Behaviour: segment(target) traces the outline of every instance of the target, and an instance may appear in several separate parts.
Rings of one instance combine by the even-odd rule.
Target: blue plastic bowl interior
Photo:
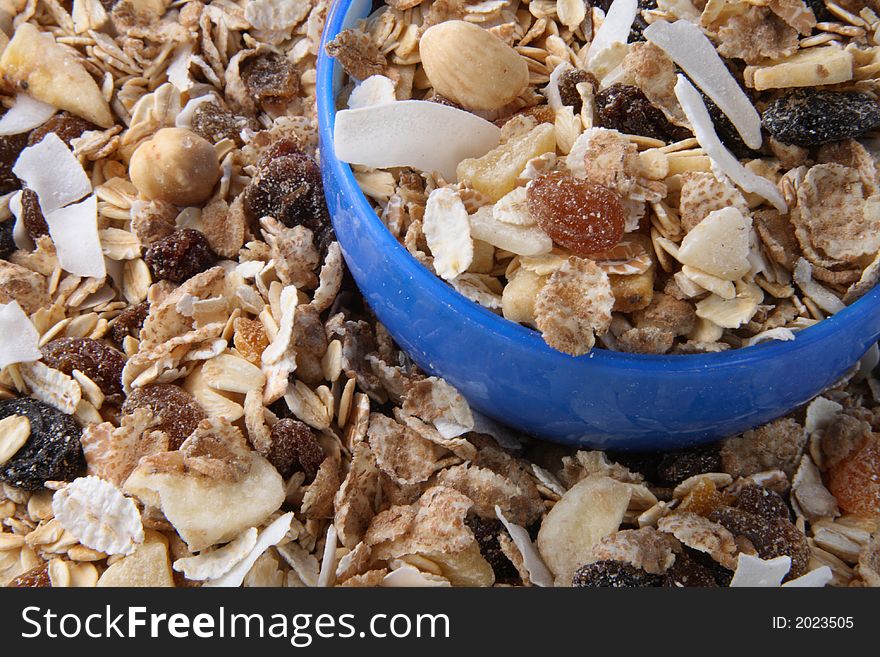
[[[874,288],[862,299],[827,320],[800,332],[794,341],[777,341],[717,354],[667,356],[623,354],[599,349],[577,359],[548,348],[538,333],[508,321],[466,299],[419,264],[385,228],[358,187],[349,166],[335,158],[333,144],[335,97],[342,83],[342,68],[326,55],[322,44],[318,62],[317,96],[322,166],[326,198],[346,261],[367,302],[397,341],[422,369],[448,380],[482,413],[529,434],[565,444],[606,449],[669,450],[734,435],[788,413],[817,395],[844,375],[880,337],[880,287]],[[370,0],[337,0],[330,11],[323,38],[324,43],[371,11]]]

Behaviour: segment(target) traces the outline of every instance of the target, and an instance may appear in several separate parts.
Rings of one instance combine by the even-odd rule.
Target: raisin
[[[880,438],[873,434],[846,457],[832,467],[829,472],[829,490],[836,497],[841,508],[848,513],[873,517],[880,517]]]
[[[633,22],[627,42],[632,43],[646,40],[642,31],[649,25],[641,12],[648,10],[657,9],[657,4],[656,0],[638,0],[638,11]]]
[[[527,188],[528,210],[540,227],[559,245],[569,249],[580,256],[607,250],[619,243],[623,236],[625,224],[625,213],[619,197],[609,189],[561,172],[552,172],[535,179]]]
[[[662,458],[662,454],[651,452],[621,452],[607,451],[606,456],[613,462],[618,463],[632,471],[641,474],[650,482],[657,482],[657,468]]]
[[[320,170],[315,160],[301,151],[295,143],[288,140],[282,140],[275,144],[259,164],[257,173],[243,193],[244,210],[249,220],[256,221],[265,216],[273,217],[289,227],[300,225],[312,230],[316,244],[321,252],[325,252],[334,236],[324,198]]]
[[[217,261],[217,257],[204,234],[194,229],[181,229],[153,243],[146,251],[143,258],[149,268],[154,281],[165,279],[179,284],[184,282],[193,276],[208,269]]]
[[[97,340],[87,338],[67,337],[54,340],[41,347],[42,360],[48,365],[69,375],[75,370],[79,370],[97,384],[110,403],[121,403],[123,394],[121,376],[126,360],[124,355],[115,349]]]
[[[770,559],[787,554],[791,559],[791,567],[786,579],[792,579],[806,573],[811,556],[811,551],[805,535],[786,518],[778,518],[768,519],[752,513],[731,507],[720,507],[708,515],[709,519],[722,525],[735,535],[744,536],[750,540],[762,559]]]
[[[21,152],[27,145],[28,134],[24,134],[0,136],[0,195],[8,193],[17,190],[21,188],[21,183],[12,171],[12,169]]]
[[[15,245],[13,234],[15,222],[12,218],[6,220],[0,221],[0,259],[7,259],[17,248],[16,243]]]
[[[150,306],[148,301],[144,301],[136,305],[130,306],[124,310],[115,318],[110,327],[110,336],[113,342],[122,347],[126,337],[130,336],[134,337],[138,337],[140,329],[149,313]]]
[[[657,469],[658,483],[665,485],[674,486],[693,476],[709,472],[721,472],[720,448],[715,444],[710,446],[672,452],[663,455]]]
[[[155,429],[165,432],[168,436],[173,450],[178,449],[183,442],[196,428],[201,421],[207,417],[203,409],[192,395],[176,385],[165,383],[155,383],[132,390],[122,406],[122,413],[130,414],[139,408],[146,408],[152,412],[157,422]]]
[[[22,219],[23,224],[28,235],[31,239],[35,240],[42,236],[49,235],[49,229],[41,210],[37,194],[32,190],[24,187],[21,197]]]
[[[581,113],[583,105],[583,100],[577,90],[576,85],[584,82],[588,82],[592,84],[594,89],[598,89],[598,83],[595,77],[591,74],[581,69],[567,69],[560,77],[558,83],[558,87],[563,106],[571,106],[575,114]]]
[[[717,490],[712,482],[701,478],[682,500],[678,507],[678,511],[687,511],[703,516],[707,516],[718,507],[724,505],[724,500],[721,494]]]
[[[251,96],[259,103],[271,103],[288,102],[298,94],[300,87],[300,78],[290,61],[276,53],[269,53],[248,59],[241,67],[241,76]]]
[[[482,556],[490,565],[495,575],[496,583],[516,584],[522,582],[515,567],[500,548],[499,535],[503,528],[502,523],[496,519],[485,519],[471,513],[466,519],[466,523],[474,534]]]
[[[662,584],[662,576],[650,574],[627,563],[611,560],[604,560],[582,566],[575,572],[572,582],[572,587],[625,588],[656,587]]]
[[[880,126],[880,103],[869,94],[852,91],[834,91],[806,88],[796,89],[784,94],[768,106],[762,115],[763,126],[780,142],[808,147],[859,136],[865,132]]]
[[[26,416],[30,423],[30,436],[24,445],[5,463],[0,467],[0,480],[22,489],[32,491],[41,489],[46,481],[71,481],[85,472],[85,461],[80,440],[81,430],[74,418],[40,401],[28,397],[0,401],[0,419],[15,415]]]
[[[834,16],[829,12],[825,3],[825,0],[805,0],[808,7],[813,10],[817,22],[830,22],[835,20]]]
[[[664,587],[718,587],[719,585],[712,570],[701,563],[696,559],[692,557],[689,551],[685,549],[677,555],[674,563],[664,575],[662,585]]]
[[[79,138],[85,131],[100,130],[98,126],[87,120],[64,111],[62,111],[51,118],[42,125],[31,132],[28,141],[28,146],[32,146],[40,142],[48,133],[54,133],[70,148],[72,139]]]
[[[667,142],[673,142],[692,136],[689,130],[671,124],[661,110],[652,104],[638,86],[615,84],[596,94],[596,125],[628,134],[639,135]]]
[[[779,494],[757,485],[748,485],[738,491],[731,505],[734,508],[752,513],[768,520],[779,518],[790,520],[790,514],[788,506],[785,501]]]
[[[51,582],[48,571],[48,561],[33,568],[9,581],[6,586],[10,588],[47,588],[51,587]]]
[[[226,138],[233,140],[239,145],[242,143],[240,133],[247,123],[238,119],[230,112],[211,102],[202,102],[194,110],[191,121],[191,130],[211,143],[216,143]]]
[[[298,471],[303,471],[306,475],[306,482],[313,480],[324,458],[323,450],[310,427],[304,423],[290,418],[279,420],[271,429],[271,446],[267,458],[285,479]]]

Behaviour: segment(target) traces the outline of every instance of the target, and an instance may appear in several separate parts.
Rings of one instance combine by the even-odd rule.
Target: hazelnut
[[[207,200],[220,176],[220,167],[214,147],[206,140],[189,130],[181,128],[165,128],[160,130],[150,139],[141,144],[132,155],[130,163],[130,175],[132,182],[141,194],[149,200],[161,200],[180,206],[197,205]]]

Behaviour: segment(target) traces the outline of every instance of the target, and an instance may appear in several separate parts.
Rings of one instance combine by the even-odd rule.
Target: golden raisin
[[[625,213],[619,197],[609,189],[561,172],[551,172],[533,181],[527,188],[527,198],[529,211],[541,228],[559,245],[569,249],[579,255],[588,255],[607,250],[619,243],[623,236],[625,224]]]
[[[269,343],[268,337],[261,321],[237,317],[234,321],[234,346],[241,356],[256,366],[260,368],[262,353]]]
[[[687,511],[695,513],[702,516],[706,516],[723,504],[723,499],[714,486],[709,480],[704,478],[697,482],[693,489],[684,497],[678,508],[681,511]]]
[[[843,510],[849,513],[866,516],[880,516],[880,437],[873,433],[860,447],[854,450],[844,459],[829,470],[829,488]]]

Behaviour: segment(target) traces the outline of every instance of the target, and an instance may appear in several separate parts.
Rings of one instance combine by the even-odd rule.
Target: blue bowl
[[[724,353],[668,356],[626,354],[597,349],[582,357],[572,357],[549,348],[537,332],[508,321],[473,303],[421,266],[385,228],[360,190],[348,165],[335,158],[333,139],[336,95],[342,83],[341,67],[325,54],[323,45],[370,12],[370,0],[336,0],[329,15],[318,60],[317,97],[323,177],[327,202],[346,262],[369,305],[394,338],[421,368],[450,382],[482,413],[533,436],[570,445],[620,450],[670,450],[735,435],[784,415],[811,399],[846,373],[880,337],[880,285],[840,313],[798,333],[794,341],[765,343]]]

